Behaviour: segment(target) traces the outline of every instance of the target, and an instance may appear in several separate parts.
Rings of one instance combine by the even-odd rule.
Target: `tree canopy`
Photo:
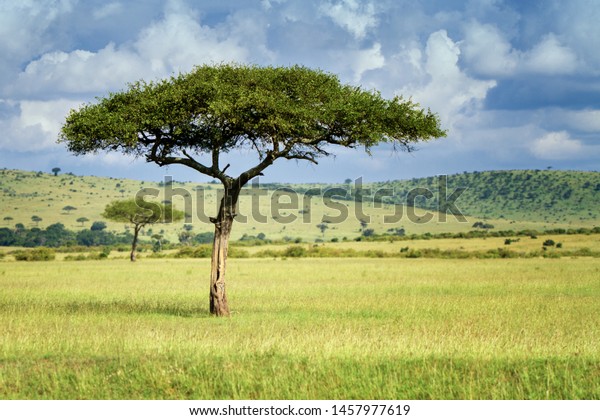
[[[226,64],[217,66],[200,66],[190,73],[178,75],[166,80],[149,82],[141,81],[131,84],[127,90],[110,94],[94,104],[88,104],[70,113],[62,129],[59,141],[66,143],[69,150],[77,154],[114,150],[145,158],[160,165],[181,164],[224,182],[231,181],[220,161],[221,155],[235,148],[251,148],[257,153],[260,163],[240,174],[238,180],[242,185],[259,174],[277,159],[302,159],[317,163],[317,158],[331,153],[329,145],[352,147],[363,146],[368,150],[379,142],[392,142],[398,147],[409,150],[416,141],[445,136],[436,115],[401,97],[386,100],[377,92],[342,84],[335,75],[299,66],[287,67],[263,67]],[[198,155],[208,155],[208,162],[200,163]]]
[[[148,224],[159,223],[157,222],[166,223],[183,219],[184,213],[171,207],[170,205],[166,205],[138,200],[131,199],[125,200],[115,201],[107,205],[102,215],[105,218],[113,221],[127,223],[144,226]]]

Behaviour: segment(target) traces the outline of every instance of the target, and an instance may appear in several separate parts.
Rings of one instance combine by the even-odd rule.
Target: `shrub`
[[[543,246],[547,247],[550,246],[555,246],[555,241],[551,239],[546,239],[548,240],[544,241]]]
[[[174,256],[176,258],[210,258],[212,255],[212,251],[210,247],[206,246],[201,246],[197,247],[185,247],[180,249]]]
[[[46,248],[41,247],[30,250],[24,251],[18,251],[14,252],[15,260],[20,261],[48,261],[55,260],[56,257],[55,252],[56,251]]]
[[[85,254],[78,254],[74,255],[69,255],[65,256],[64,260],[67,261],[84,261],[88,259]]]
[[[417,250],[411,249],[406,252],[406,258],[418,258],[422,257],[422,254],[420,250]]]
[[[180,249],[174,256],[176,258],[212,258],[212,246],[199,246],[197,247],[185,247]],[[246,250],[235,247],[230,246],[228,250],[228,256],[232,258],[248,258],[249,254]]]
[[[203,232],[196,235],[193,240],[197,243],[201,244],[205,244],[212,243],[214,239],[214,233],[212,232]]]
[[[297,258],[306,256],[307,252],[305,248],[301,246],[289,246],[284,252],[284,256],[287,257],[295,257]]]
[[[228,257],[235,258],[247,258],[250,256],[247,250],[236,247],[229,247],[228,252]]]
[[[107,226],[105,222],[99,221],[95,221],[90,228],[91,231],[103,231]]]

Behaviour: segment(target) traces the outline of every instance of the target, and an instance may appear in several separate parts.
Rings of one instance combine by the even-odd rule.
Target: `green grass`
[[[229,296],[234,315],[229,319],[214,319],[207,314],[208,260],[142,260],[134,265],[125,261],[45,262],[33,263],[0,261],[0,398],[9,399],[139,399],[301,399],[600,399],[600,261],[596,259],[524,260],[348,259],[230,260],[229,265]]]

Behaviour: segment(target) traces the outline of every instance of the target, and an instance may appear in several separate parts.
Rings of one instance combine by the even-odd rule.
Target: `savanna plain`
[[[37,262],[0,261],[0,398],[7,399],[599,399],[600,391],[600,258],[584,257],[487,259],[393,258],[248,258],[229,260],[228,291],[233,316],[222,320],[208,315],[208,283],[210,259],[142,259],[134,264],[123,259]],[[395,244],[379,243],[378,247],[399,247]]]

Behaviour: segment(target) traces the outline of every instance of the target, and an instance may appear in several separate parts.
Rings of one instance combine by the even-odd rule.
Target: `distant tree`
[[[375,232],[374,229],[370,228],[369,229],[365,229],[362,231],[362,235],[365,237],[369,237],[373,236]]]
[[[169,206],[157,203],[152,203],[141,200],[137,201],[133,199],[127,200],[115,201],[107,205],[102,216],[113,221],[130,223],[134,225],[134,231],[130,259],[132,262],[136,261],[136,253],[138,238],[141,229],[147,225],[160,222],[167,223],[183,219],[184,213]]]
[[[69,205],[66,206],[61,209],[66,212],[68,214],[70,214],[71,211],[77,210],[77,208],[73,206]]]
[[[212,232],[205,232],[197,234],[194,238],[195,243],[204,244],[212,243],[214,240],[214,233]]]
[[[101,231],[107,228],[107,226],[105,222],[101,221],[94,221],[90,229],[92,231]]]
[[[163,235],[159,234],[155,234],[150,237],[155,241],[153,247],[153,252],[161,252],[162,250],[162,245]]]
[[[43,219],[40,217],[36,215],[35,215],[31,217],[31,219],[35,224],[36,222],[36,226],[39,226],[39,221],[40,223]]]
[[[493,229],[494,227],[494,225],[487,223],[483,223],[485,222],[477,221],[479,222],[475,222],[472,226],[473,228],[488,229]]]
[[[359,220],[360,226],[360,230],[362,231],[368,226],[368,222],[362,219]]]
[[[179,243],[186,244],[186,245],[190,243],[193,238],[193,235],[189,232],[191,231],[183,230],[185,231],[180,232],[178,236]]]
[[[6,222],[7,222],[7,225],[10,221],[14,220],[13,217],[9,216],[7,216],[2,219]]]
[[[84,224],[85,223],[89,221],[89,219],[85,217],[81,217],[76,220],[79,223],[81,223],[82,228]]]
[[[15,224],[15,231],[17,232],[21,232],[25,230],[25,225],[22,223],[19,223]]]
[[[327,223],[321,223],[317,225],[317,227],[320,231],[323,237],[325,232],[329,227]]]
[[[348,179],[345,179],[344,183],[348,185],[350,185],[352,183],[352,179],[350,178],[346,178]]]
[[[57,176],[58,174],[61,170],[61,168],[57,167],[53,168],[52,169],[53,174],[54,172],[54,176]]]
[[[191,73],[174,76],[167,80],[132,83],[126,91],[113,93],[93,104],[84,105],[71,112],[62,128],[59,141],[67,144],[68,149],[78,155],[110,150],[144,158],[161,166],[183,165],[223,183],[223,193],[218,213],[212,219],[215,231],[211,263],[210,312],[218,316],[228,316],[230,312],[225,289],[225,276],[228,244],[242,188],[278,160],[303,160],[316,163],[320,157],[329,155],[333,145],[349,148],[363,147],[368,150],[382,142],[393,143],[398,150],[414,150],[413,144],[422,140],[446,136],[436,115],[403,98],[384,99],[378,92],[344,84],[334,75],[304,67],[265,67],[223,64],[196,67]],[[227,174],[229,165],[222,165],[223,155],[239,149],[255,151],[258,159],[252,167],[245,168],[238,176]]]

